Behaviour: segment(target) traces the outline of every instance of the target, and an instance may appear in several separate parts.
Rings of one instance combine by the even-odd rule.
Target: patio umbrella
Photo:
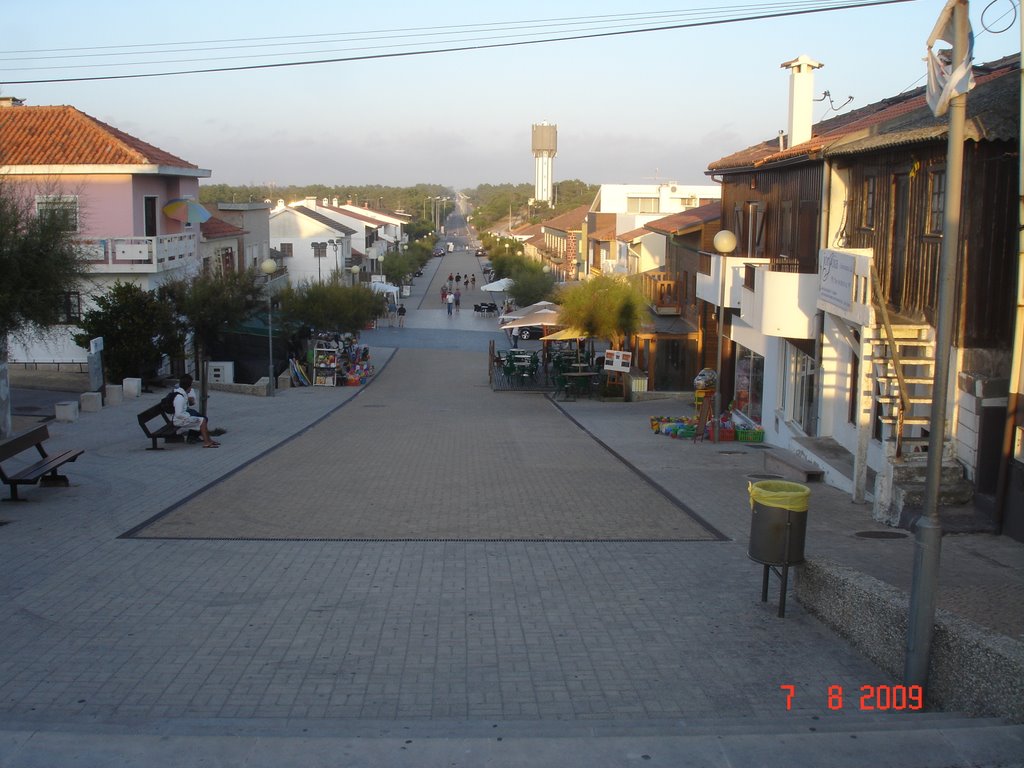
[[[517,319],[537,311],[548,309],[557,309],[559,306],[549,301],[540,301],[536,303],[507,313],[503,317],[508,320]]]
[[[572,327],[561,329],[545,336],[541,337],[540,341],[571,340],[575,340],[588,338],[588,334],[584,331],[578,328]]]
[[[170,218],[183,222],[196,224],[200,224],[207,221],[211,218],[211,214],[198,201],[190,199],[180,198],[169,201],[163,208],[163,212]]]
[[[542,309],[519,318],[513,319],[501,326],[501,330],[520,327],[533,326],[559,326],[559,311],[557,307],[556,308]]]
[[[502,278],[498,280],[481,286],[480,290],[487,292],[502,292],[506,291],[514,285],[514,281],[510,278]]]

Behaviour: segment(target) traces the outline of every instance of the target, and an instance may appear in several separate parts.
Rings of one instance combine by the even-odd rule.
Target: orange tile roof
[[[206,221],[200,224],[200,230],[203,237],[208,240],[242,236],[248,231],[215,217],[212,217]]]
[[[197,166],[91,117],[70,106],[13,106],[0,108],[0,166],[67,165],[156,165],[195,169]]]
[[[648,222],[645,226],[646,229],[667,234],[672,234],[721,219],[721,201],[716,201],[704,205]]]
[[[816,156],[842,139],[879,130],[886,123],[901,122],[916,113],[924,116],[918,120],[942,126],[947,118],[932,116],[926,101],[924,86],[897,95],[818,123],[814,125],[812,138],[798,145],[779,149],[777,138],[752,146],[709,164],[709,171],[722,171],[754,169],[775,162]],[[975,81],[977,88],[1019,71],[1019,55],[1015,54],[995,62],[975,67]],[[974,100],[968,95],[969,118]]]
[[[542,227],[565,231],[573,231],[581,229],[584,222],[590,209],[590,205],[586,204],[578,207],[542,223]]]
[[[610,241],[616,239],[616,231],[614,225],[588,234],[588,239],[595,241]]]
[[[541,223],[529,224],[518,227],[512,230],[512,235],[521,238],[530,238],[541,232]]]

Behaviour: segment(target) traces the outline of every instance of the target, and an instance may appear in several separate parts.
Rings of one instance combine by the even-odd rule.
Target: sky
[[[788,72],[780,64],[805,54],[825,65],[815,73],[814,92],[829,94],[840,113],[924,84],[926,41],[946,0],[928,0],[608,37],[479,50],[210,74],[86,82],[15,83],[26,80],[323,59],[466,44],[470,32],[480,41],[510,41],[512,23],[534,35],[561,36],[632,26],[667,24],[665,13],[678,10],[720,19],[729,13],[754,16],[813,0],[519,0],[519,3],[178,0],[158,12],[140,13],[138,3],[95,1],[5,2],[0,94],[25,99],[27,105],[69,105],[212,172],[206,184],[447,185],[457,190],[484,184],[532,182],[531,125],[543,121],[558,125],[554,178],[592,183],[710,183],[704,172],[712,161],[775,136],[787,126]],[[976,62],[987,62],[1021,50],[1015,0],[971,0]],[[815,104],[814,121],[833,115],[828,98]],[[125,68],[124,62],[147,61],[144,67]]]

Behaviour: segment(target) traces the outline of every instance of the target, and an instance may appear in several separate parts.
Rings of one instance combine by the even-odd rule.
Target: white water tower
[[[553,193],[553,162],[557,149],[557,126],[543,122],[532,126],[532,149],[535,159],[535,200],[552,203]]]

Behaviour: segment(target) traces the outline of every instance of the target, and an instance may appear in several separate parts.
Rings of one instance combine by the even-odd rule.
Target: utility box
[[[208,365],[209,382],[220,384],[231,384],[235,383],[234,376],[234,363],[230,361],[223,361],[219,362],[210,362]]]

